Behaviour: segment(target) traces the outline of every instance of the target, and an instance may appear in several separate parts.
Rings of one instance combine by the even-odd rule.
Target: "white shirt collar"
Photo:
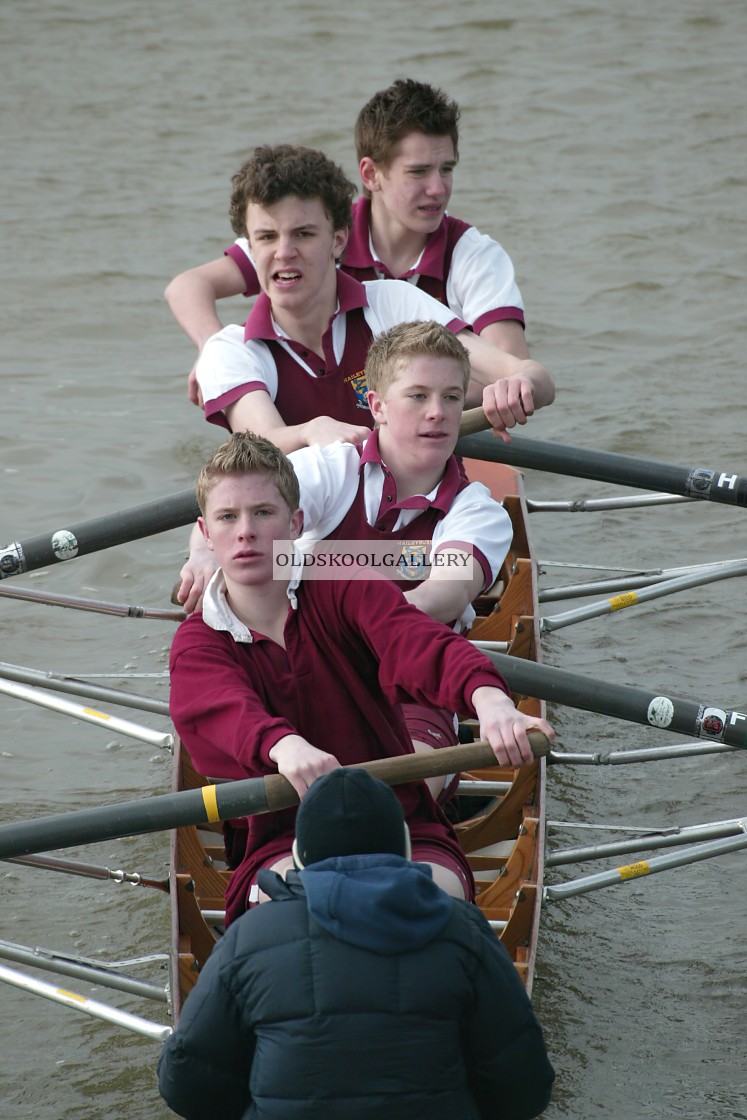
[[[220,567],[211,578],[204,592],[202,609],[204,620],[213,630],[229,632],[236,642],[253,643],[253,637],[250,629],[235,614],[227,601],[225,578]],[[298,604],[296,592],[301,578],[303,568],[299,565],[296,569],[298,574],[291,579],[287,588],[287,594],[291,607],[295,610]],[[296,548],[294,543],[294,554]]]

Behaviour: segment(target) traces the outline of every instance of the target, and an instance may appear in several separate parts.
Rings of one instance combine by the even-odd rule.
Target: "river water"
[[[746,96],[744,74],[747,9],[739,0],[581,1],[566,4],[435,0],[426,10],[384,0],[367,10],[320,0],[269,2],[6,0],[0,9],[3,166],[2,380],[0,545],[184,489],[216,437],[186,398],[185,377],[193,356],[161,298],[165,283],[183,268],[218,255],[232,237],[226,216],[230,176],[255,143],[289,141],[322,147],[355,177],[351,132],[356,111],[373,91],[404,75],[441,83],[463,106],[461,155],[451,211],[498,237],[513,257],[527,306],[529,347],[557,377],[558,401],[532,422],[530,436],[747,474],[744,444]],[[559,1078],[547,1118],[745,1118],[746,871],[739,853],[547,907],[533,997]],[[4,1117],[61,1120],[166,1117],[154,1080],[158,1045],[4,986],[0,990],[0,1093]],[[739,581],[728,580],[550,634],[543,649],[548,664],[744,711],[743,603]],[[0,695],[0,769],[6,817],[24,818],[169,788],[167,753]],[[112,960],[166,950],[170,923],[161,892],[68,878],[6,865],[0,876],[3,938]],[[651,826],[700,823],[744,814],[747,760],[739,753],[598,770],[555,767],[549,781],[551,820]],[[628,567],[667,567],[744,554],[744,513],[707,503],[628,512],[532,515],[540,559]],[[162,697],[172,624],[110,618],[2,599],[0,620],[4,661],[80,675],[113,674],[112,684]],[[20,578],[16,585],[152,607],[165,607],[184,552],[185,532],[175,531]],[[605,750],[671,742],[672,736],[563,708],[552,711],[566,749]],[[88,847],[80,858],[161,878],[167,868],[165,838],[150,837]],[[527,491],[535,499],[594,497],[620,492],[598,484],[527,472]],[[557,830],[552,845],[574,843],[588,834]],[[223,307],[224,321],[243,319],[239,299]],[[142,1010],[130,997],[113,997],[119,1006]]]

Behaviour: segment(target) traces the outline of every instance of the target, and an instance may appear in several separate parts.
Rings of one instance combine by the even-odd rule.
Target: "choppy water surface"
[[[738,0],[561,4],[435,3],[423,14],[387,0],[366,11],[327,3],[90,3],[85,0],[8,0],[0,10],[3,165],[2,225],[3,417],[0,427],[1,544],[187,488],[202,454],[217,441],[183,391],[192,353],[162,301],[162,289],[176,271],[219,254],[231,236],[226,214],[230,176],[254,143],[288,140],[322,147],[355,175],[351,130],[356,111],[373,91],[406,74],[443,84],[463,105],[461,158],[452,210],[498,237],[513,256],[528,309],[530,348],[557,376],[558,402],[531,424],[536,437],[747,474],[743,442],[745,325],[745,7]],[[548,1118],[745,1118],[745,856],[737,854],[547,908],[534,995],[559,1077]],[[0,988],[3,1115],[54,1120],[165,1117],[155,1084],[157,1046],[7,987]],[[742,585],[734,579],[554,633],[545,643],[545,661],[598,677],[745,710]],[[170,758],[162,752],[1,696],[0,768],[7,816],[26,817],[169,788]],[[167,948],[168,907],[161,893],[7,867],[2,872],[2,938],[114,960]],[[747,773],[741,754],[617,769],[553,770],[550,781],[550,819],[639,825],[690,824],[744,814]],[[666,567],[745,553],[744,513],[708,505],[619,513],[533,516],[540,559],[631,567]],[[172,624],[114,619],[1,600],[2,660],[83,675],[112,672],[121,686],[165,696],[164,680],[136,676],[164,671]],[[184,551],[184,532],[176,531],[20,579],[17,584],[128,603],[165,607]],[[606,750],[662,742],[662,734],[564,709],[553,713],[568,749]],[[142,838],[81,849],[80,858],[161,877],[167,868],[165,838]],[[586,497],[611,493],[606,486],[527,472],[532,498]],[[244,316],[240,299],[224,309],[225,320]]]

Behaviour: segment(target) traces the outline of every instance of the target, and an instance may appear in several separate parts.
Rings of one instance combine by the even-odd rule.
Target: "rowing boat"
[[[494,768],[462,774],[459,794],[463,817],[457,827],[478,883],[480,905],[531,992],[542,907],[621,883],[656,880],[655,873],[747,848],[747,822],[736,816],[706,824],[674,827],[671,820],[645,827],[607,819],[598,824],[575,816],[570,821],[544,820],[545,764],[540,762],[517,771]],[[622,591],[613,601],[615,611],[645,595],[630,594],[631,585],[673,590],[682,586],[682,569],[634,572],[607,569],[605,579],[536,591],[536,570],[527,533],[527,513],[550,509],[606,509],[677,500],[665,495],[584,502],[525,502],[521,478],[510,464],[487,463],[498,441],[484,440],[485,463],[468,462],[470,477],[486,482],[504,503],[513,523],[513,545],[494,588],[477,602],[478,618],[471,634],[497,661],[514,690],[542,695],[555,703],[646,726],[653,735],[674,732],[691,738],[689,743],[581,754],[554,750],[548,761],[577,768],[600,764],[642,763],[743,751],[747,714],[723,710],[711,703],[593,679],[540,664],[539,634],[599,613],[576,610],[538,620],[538,603]],[[126,960],[83,957],[68,945],[64,952],[0,941],[0,956],[21,965],[69,976],[88,984],[164,1004],[173,1001],[172,1023],[220,933],[226,877],[220,826],[191,827],[206,818],[203,792],[194,792],[201,813],[171,804],[167,795],[74,810],[56,816],[0,825],[0,858],[53,871],[164,890],[164,881],[40,853],[187,825],[172,838],[173,977],[163,985],[161,939],[156,952]],[[172,1027],[0,965],[0,982],[126,1029],[129,1034],[161,1041]],[[166,703],[72,677],[2,664],[0,677],[22,682],[15,694],[43,708],[42,693],[58,690],[167,716]],[[44,594],[50,603],[130,617],[173,618],[173,612],[156,612],[130,606]],[[544,884],[544,869],[553,880],[555,869],[602,860],[618,860],[624,854],[624,865]],[[169,748],[173,737],[120,719],[120,734]],[[563,953],[568,990],[586,991],[585,967],[573,953]],[[180,748],[174,778],[177,787],[205,785]],[[601,831],[603,840],[559,849],[559,836],[580,829]],[[702,584],[719,579],[742,561],[709,565],[694,573]],[[580,775],[571,785],[575,806],[588,804],[590,788]],[[85,719],[109,730],[115,725],[111,715],[86,706]],[[550,919],[544,924],[545,952],[552,952],[559,928]],[[542,706],[530,696],[514,696],[523,709],[540,716]],[[81,705],[56,702],[55,709],[82,720]],[[217,805],[242,782],[211,788]],[[137,537],[139,508],[129,512],[130,534]],[[233,817],[252,809],[234,802],[223,815]],[[142,979],[142,969],[160,972],[161,983]],[[129,517],[126,510],[111,517],[118,525]],[[26,915],[28,893],[14,913]],[[385,761],[411,764],[416,755]],[[24,587],[18,597],[42,597]],[[574,722],[574,742],[585,734]],[[491,650],[507,647],[509,658]],[[145,924],[151,936],[155,925],[149,918]],[[613,914],[625,914],[624,903]],[[619,781],[616,796],[626,787]]]
[[[509,953],[530,993],[539,931],[544,849],[544,759],[537,759],[532,765],[519,768],[494,767],[462,773],[458,793],[459,822],[454,826],[475,875],[479,905]],[[172,1008],[175,1021],[223,927],[223,894],[229,876],[219,823],[211,826],[188,826],[171,831],[172,966]],[[477,615],[469,638],[521,658],[539,660],[539,639],[536,576],[527,525],[527,510],[521,475],[509,466],[465,460],[469,478],[485,483],[509,513],[513,528],[512,544],[495,585],[474,603]],[[176,744],[173,790],[193,789],[207,783],[195,770],[184,744]],[[542,702],[530,697],[513,697],[522,710],[537,716],[544,715]]]

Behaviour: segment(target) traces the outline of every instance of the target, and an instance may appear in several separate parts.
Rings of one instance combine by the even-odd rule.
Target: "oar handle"
[[[216,785],[210,785],[134,801],[98,806],[57,815],[0,825],[0,859],[4,859],[144,833],[288,808],[298,804],[298,795],[286,778],[275,774]],[[487,743],[479,742],[415,755],[376,760],[361,765],[376,776],[392,784],[480,767],[496,765],[495,755]],[[530,731],[530,740],[535,754],[547,753],[548,745],[544,736]]]
[[[365,770],[373,776],[390,785],[455,773],[469,769],[489,767],[498,765],[493,749],[488,742],[482,740],[469,744],[461,744],[428,752],[379,759],[353,765]],[[289,807],[298,803],[298,796],[286,778],[278,774],[266,776],[264,780],[268,806],[271,811]],[[550,753],[550,743],[544,734],[536,730],[531,730],[528,735],[535,759],[545,757]]]
[[[490,428],[491,426],[482,408],[477,407],[463,411],[460,423],[459,432],[460,437],[471,435],[484,431]]]

